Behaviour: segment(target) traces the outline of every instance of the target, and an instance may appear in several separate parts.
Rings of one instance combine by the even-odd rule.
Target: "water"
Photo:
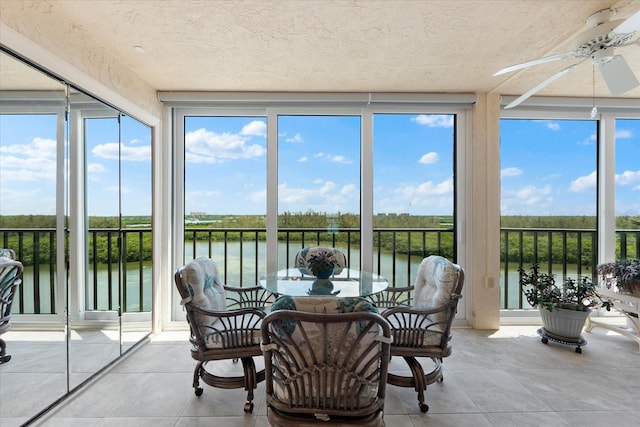
[[[225,255],[225,242],[198,242],[195,249],[196,255],[210,257],[217,262],[224,282],[230,285],[252,286],[257,284],[257,279],[266,274],[266,242],[243,242],[228,242]],[[119,303],[117,265],[111,265],[111,274],[107,266],[99,266],[96,276],[97,290],[97,306],[93,307],[93,270],[88,271],[89,286],[86,292],[85,308],[101,310],[115,309]],[[408,286],[414,281],[421,258],[413,257],[409,260],[407,256],[381,253],[379,269],[375,266],[375,272],[387,278],[392,286]],[[40,313],[55,313],[55,304],[58,287],[55,283],[55,274],[52,285],[49,265],[41,265],[39,275]],[[127,267],[127,311],[135,312],[140,310],[138,263],[129,263]],[[27,265],[23,274],[22,296],[17,298],[13,309],[19,308],[19,299],[23,300],[23,313],[35,313],[34,290],[34,276],[33,267]],[[151,264],[147,263],[143,268],[143,311],[151,311],[152,280]],[[287,242],[278,243],[278,269],[291,267],[298,248],[290,245],[287,258]],[[347,254],[351,268],[360,269],[360,250],[352,246],[349,254],[346,247],[337,247]],[[185,257],[187,261],[194,258],[192,242],[186,242],[185,247]],[[177,292],[174,292],[174,308],[179,308]],[[111,280],[111,307],[109,307],[109,280]],[[259,264],[255,265],[257,249]],[[374,264],[378,259],[377,253],[374,253]],[[168,277],[171,283],[173,289],[173,277]]]

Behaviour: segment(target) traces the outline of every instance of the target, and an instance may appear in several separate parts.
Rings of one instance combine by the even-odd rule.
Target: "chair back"
[[[221,280],[216,263],[211,258],[201,257],[193,260],[177,270],[174,276],[176,286],[182,298],[181,303],[185,308],[187,321],[191,330],[191,341],[193,348],[199,351],[214,350],[226,350],[220,355],[227,356],[241,348],[254,347],[259,354],[260,335],[260,322],[265,313],[257,308],[245,308],[229,309],[227,305],[226,292],[227,288]],[[242,292],[239,287],[236,292]]]
[[[272,306],[271,311],[262,322],[262,346],[265,357],[265,379],[269,421],[276,425],[285,425],[297,422],[318,420],[347,422],[369,417],[381,416],[384,402],[390,352],[390,327],[371,303],[361,298],[340,298],[322,296],[307,297],[281,297]]]
[[[176,274],[176,286],[182,298],[181,304],[183,305],[188,303],[201,308],[212,310],[224,310],[226,307],[226,302],[224,285],[219,277],[219,272],[216,263],[210,258],[200,257],[189,262],[178,270]]]
[[[453,312],[449,310],[438,312],[431,315],[432,319],[438,322],[446,322],[451,315],[455,316],[455,307],[461,295],[464,276],[462,268],[443,257],[433,255],[423,259],[419,267],[417,277],[414,285],[415,293],[414,308],[431,308],[440,307],[448,304],[453,306]]]
[[[15,259],[15,251],[8,249],[0,249],[0,335],[10,329],[11,309],[17,288],[21,283],[21,277],[23,270],[23,264]]]

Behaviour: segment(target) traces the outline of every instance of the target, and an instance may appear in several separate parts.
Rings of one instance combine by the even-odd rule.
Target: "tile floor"
[[[461,328],[454,330],[454,352],[444,363],[445,382],[429,386],[427,394],[429,413],[420,413],[413,389],[389,386],[385,403],[386,426],[400,427],[445,426],[449,427],[594,426],[638,427],[640,418],[640,352],[637,343],[610,331],[598,329],[584,335],[588,342],[580,355],[572,347],[551,343],[543,345],[536,333],[537,326],[504,326],[498,331],[486,331]],[[244,414],[243,405],[246,394],[243,390],[221,390],[206,386],[202,397],[195,397],[191,385],[194,361],[190,358],[186,332],[162,332],[113,367],[34,425],[59,427],[72,426],[237,427],[268,427],[262,383],[257,390],[254,414]],[[393,359],[394,368],[401,369],[402,359]],[[13,426],[12,419],[4,418],[3,427]],[[17,426],[21,420],[13,419]]]

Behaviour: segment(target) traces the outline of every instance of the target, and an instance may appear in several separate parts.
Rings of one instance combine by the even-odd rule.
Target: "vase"
[[[319,279],[328,279],[333,273],[333,268],[321,268],[323,269],[316,270],[314,271],[314,275]]]
[[[308,295],[331,295],[333,292],[333,284],[330,280],[326,279],[322,279],[318,278],[312,284],[312,288],[308,291]]]
[[[566,341],[576,342],[580,341],[583,328],[591,310],[587,311],[581,311],[565,309],[558,309],[550,311],[539,306],[539,311],[541,315],[545,331],[554,337]]]

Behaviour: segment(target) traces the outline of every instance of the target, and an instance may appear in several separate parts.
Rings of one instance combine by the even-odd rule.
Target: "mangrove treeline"
[[[595,236],[596,218],[592,216],[506,216],[502,217],[501,256],[504,261],[529,264],[536,261],[549,259],[554,263],[592,265],[596,248]],[[374,216],[374,246],[384,251],[416,256],[424,256],[437,253],[446,257],[453,257],[454,247],[453,218],[449,216],[423,216],[396,214],[385,214]],[[102,264],[118,262],[118,239],[122,230],[122,246],[127,262],[151,260],[152,251],[151,218],[143,216],[125,217],[89,217],[88,249],[90,261]],[[286,212],[278,216],[279,240],[310,245],[318,243],[345,247],[349,245],[360,246],[359,216],[352,214],[331,214],[312,212],[296,213]],[[36,258],[42,263],[55,263],[55,217],[42,215],[18,215],[14,216],[0,216],[0,245],[20,252],[22,261],[29,266]],[[266,217],[258,215],[188,215],[185,222],[185,241],[222,242],[266,240]],[[616,218],[617,228],[621,230],[634,230],[624,242],[632,253],[637,250],[640,231],[640,216],[622,216]],[[543,232],[525,229],[547,229]],[[620,239],[616,240],[620,254]]]

